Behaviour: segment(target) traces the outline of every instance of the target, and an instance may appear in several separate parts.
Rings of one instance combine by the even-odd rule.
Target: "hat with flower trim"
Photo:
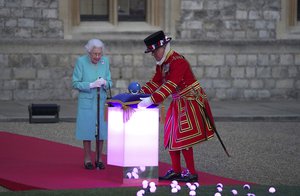
[[[155,50],[165,45],[170,42],[172,38],[170,37],[166,37],[163,31],[158,31],[150,35],[144,39],[144,42],[147,48],[145,51],[145,53],[153,52]]]

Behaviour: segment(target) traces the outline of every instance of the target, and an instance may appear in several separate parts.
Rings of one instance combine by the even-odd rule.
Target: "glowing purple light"
[[[128,167],[132,167],[141,165],[144,166],[158,166],[158,150],[159,134],[158,136],[159,128],[159,108],[139,109],[134,109],[135,111],[127,122],[123,123],[123,116],[126,111],[121,108],[117,107],[108,107],[108,129],[107,152],[107,161],[109,165],[123,166]]]

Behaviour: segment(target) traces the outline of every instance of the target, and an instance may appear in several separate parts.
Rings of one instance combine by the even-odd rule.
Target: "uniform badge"
[[[168,73],[169,72],[170,64],[165,64],[163,67],[163,72],[165,76],[167,72]]]

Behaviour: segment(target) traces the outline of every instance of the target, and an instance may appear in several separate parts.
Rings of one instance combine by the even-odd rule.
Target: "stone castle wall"
[[[299,98],[300,80],[300,42],[286,40],[286,41],[192,41],[175,40],[171,42],[175,50],[183,54],[189,61],[198,79],[211,99],[273,99],[282,98],[287,99],[291,98],[295,99]],[[76,92],[71,87],[71,78],[75,61],[78,56],[84,54],[84,41],[48,40],[42,41],[29,41],[1,42],[0,51],[0,84],[1,100],[62,99],[76,99]],[[150,79],[155,69],[155,63],[152,56],[143,52],[145,48],[142,41],[104,41],[107,46],[106,54],[110,57],[112,77],[114,84],[112,91],[115,94],[127,91],[128,84],[132,81],[137,81],[142,84]]]
[[[61,39],[63,38],[63,23],[58,18],[58,0],[0,0],[0,31],[1,39],[46,39],[50,38]]]
[[[276,39],[276,24],[280,19],[281,0],[253,0],[249,1],[233,0],[181,0],[181,12],[182,12],[178,27],[178,37],[185,39],[220,40],[226,39],[235,40],[253,39],[257,40],[272,39]]]
[[[276,25],[280,17],[281,0],[257,0],[251,1],[229,0],[181,0],[181,17],[177,24],[177,33],[172,42],[172,46],[189,60],[196,76],[204,88],[210,99],[299,99],[300,85],[300,40],[276,40]],[[78,56],[84,54],[83,46],[87,40],[63,40],[64,23],[59,19],[59,4],[57,0],[0,0],[0,91],[0,100],[34,100],[75,99],[77,94],[71,87],[71,78],[75,61]],[[111,69],[114,86],[112,90],[113,94],[125,92],[130,81],[137,81],[142,84],[149,79],[154,72],[154,59],[149,55],[144,54],[144,45],[142,40],[103,40],[107,47],[107,53],[111,62]]]

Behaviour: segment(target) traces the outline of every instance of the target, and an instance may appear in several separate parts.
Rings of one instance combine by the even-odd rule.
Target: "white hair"
[[[91,39],[91,41],[90,39],[86,45],[85,44],[85,48],[88,54],[89,53],[94,49],[92,48],[102,48],[103,52],[104,50],[104,44],[101,40],[97,39]]]

